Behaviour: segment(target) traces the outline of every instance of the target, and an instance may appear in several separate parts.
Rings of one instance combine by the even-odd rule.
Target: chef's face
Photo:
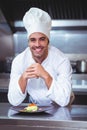
[[[41,33],[35,32],[36,33],[32,33],[29,38],[29,46],[32,53],[33,58],[38,58],[45,59],[47,57],[48,53],[48,47],[49,41],[47,37],[45,37],[47,36]]]

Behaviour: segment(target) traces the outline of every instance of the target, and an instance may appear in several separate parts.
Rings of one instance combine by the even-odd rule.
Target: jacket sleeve
[[[19,77],[20,77],[22,73],[21,62],[19,58],[19,60],[16,58],[15,58],[12,63],[11,71],[10,78],[9,86],[8,91],[8,100],[10,103],[11,104],[15,106],[16,106],[22,103],[26,96],[26,92],[23,94],[18,83]]]
[[[72,91],[72,69],[69,61],[68,58],[65,58],[63,62],[61,62],[61,63],[56,69],[57,73],[57,77],[56,80],[53,76],[53,80],[49,90],[47,94],[47,98],[48,97],[53,101],[57,103],[57,104],[61,106],[65,106],[69,104],[70,100],[70,98]]]

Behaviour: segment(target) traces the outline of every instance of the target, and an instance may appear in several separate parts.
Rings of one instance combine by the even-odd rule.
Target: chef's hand
[[[44,79],[47,86],[49,88],[52,82],[52,78],[50,74],[45,70],[41,64],[37,63],[33,64],[25,71],[29,74],[28,75],[27,74],[28,78],[39,78],[40,77]]]
[[[25,91],[25,87],[27,83],[27,80],[33,78],[39,78],[40,77],[44,79],[47,87],[48,87],[48,90],[52,82],[52,78],[49,74],[41,65],[42,64],[36,63],[34,64],[33,64],[29,67],[28,67],[24,73],[22,75],[19,80],[19,85],[20,85],[23,92]],[[24,87],[23,88],[23,86],[24,86]]]
[[[45,75],[46,77],[48,73],[47,72],[43,67],[44,66],[40,66],[42,65],[38,63],[34,63],[36,64],[32,64],[29,68],[28,67],[26,71],[27,75],[27,78],[37,78],[41,77],[41,78],[45,79]]]

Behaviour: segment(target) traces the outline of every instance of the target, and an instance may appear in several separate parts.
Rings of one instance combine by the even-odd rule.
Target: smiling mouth
[[[43,47],[33,47],[32,49],[37,52],[41,52],[43,49]]]
[[[36,52],[41,52],[43,50],[40,48],[35,49]]]

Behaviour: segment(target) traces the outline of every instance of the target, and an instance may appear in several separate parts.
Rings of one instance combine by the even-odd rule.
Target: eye
[[[35,42],[37,40],[34,38],[30,38],[30,42]]]
[[[46,39],[46,37],[42,37],[41,36],[40,41],[45,41]]]

